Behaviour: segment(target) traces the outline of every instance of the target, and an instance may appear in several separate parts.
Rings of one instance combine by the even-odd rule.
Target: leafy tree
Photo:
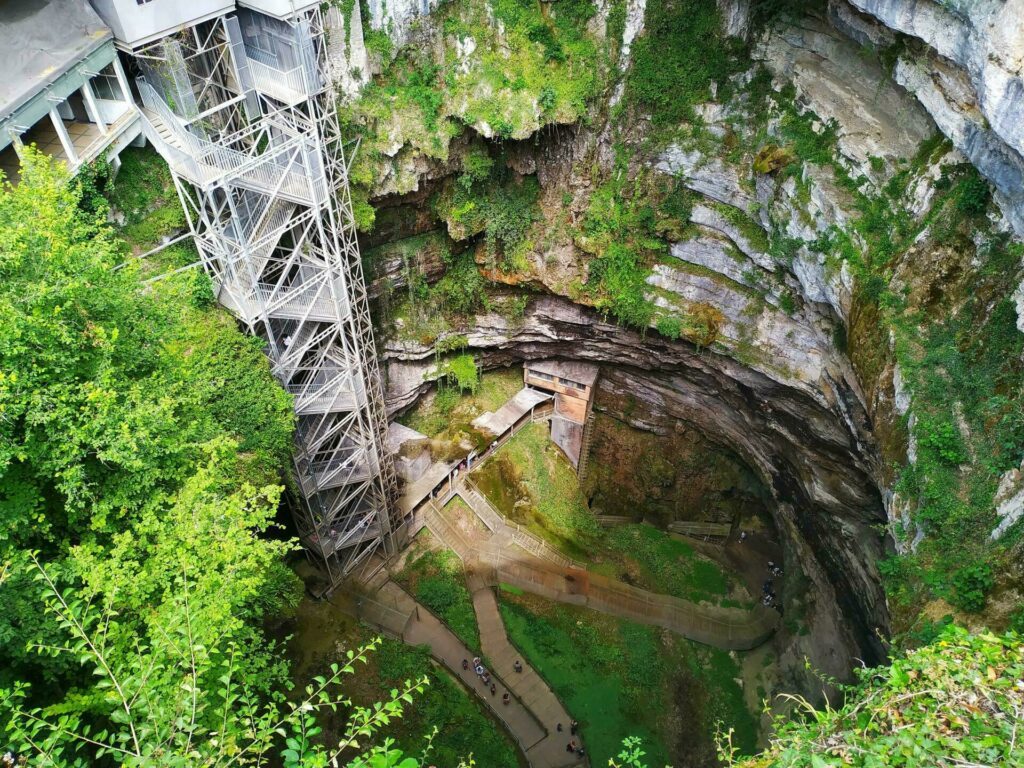
[[[396,750],[389,739],[367,746],[427,684],[426,678],[408,682],[372,707],[357,707],[339,691],[339,679],[353,672],[379,644],[379,639],[348,653],[345,665],[332,664],[329,676],[315,678],[297,700],[266,699],[246,681],[252,677],[244,650],[235,644],[206,643],[201,639],[214,629],[185,567],[149,642],[138,640],[126,654],[119,648],[117,612],[86,599],[81,591],[62,587],[33,554],[30,568],[37,583],[42,583],[46,610],[55,617],[61,629],[59,644],[38,646],[39,652],[75,657],[96,682],[86,695],[88,708],[80,712],[64,707],[33,707],[27,704],[29,687],[21,682],[0,692],[0,711],[8,716],[8,734],[17,753],[35,762],[62,768],[102,764],[133,766],[244,766],[265,764],[270,756],[279,756],[285,766],[319,767],[345,765],[362,768],[417,768],[419,761]],[[317,713],[348,709],[345,731],[336,744],[318,744]]]
[[[92,176],[70,180],[63,166],[29,150],[19,185],[0,188],[0,559],[6,580],[0,592],[0,681],[19,711],[40,711],[88,726],[93,734],[124,723],[108,708],[111,684],[81,668],[74,653],[37,653],[40,648],[65,649],[70,611],[84,628],[98,610],[103,617],[99,645],[105,665],[123,670],[146,659],[143,697],[170,700],[183,681],[175,666],[186,609],[190,641],[211,658],[234,659],[236,681],[252,694],[246,706],[270,706],[284,694],[288,672],[259,629],[265,617],[295,605],[301,585],[282,560],[292,543],[269,538],[286,476],[293,420],[290,398],[273,380],[259,342],[245,337],[226,314],[210,306],[208,280],[195,272],[144,286],[123,242],[105,222],[107,212]],[[70,584],[77,598],[63,611],[40,611],[40,585],[29,576],[45,567],[50,581]],[[223,665],[210,663],[201,676],[204,692],[215,691]]]

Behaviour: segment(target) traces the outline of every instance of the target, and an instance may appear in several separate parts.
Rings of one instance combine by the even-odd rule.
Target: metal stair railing
[[[309,90],[305,69],[301,64],[290,70],[282,70],[273,58],[255,49],[246,48],[246,56],[249,70],[252,76],[254,85],[257,90],[285,103],[292,104],[307,100],[312,94]]]
[[[175,137],[192,162],[186,165],[194,181],[204,186],[219,182],[226,183],[233,180],[250,184],[262,192],[272,193],[276,190],[301,199],[305,203],[315,203],[321,191],[313,191],[320,181],[290,169],[296,159],[282,162],[282,158],[288,154],[304,156],[305,140],[300,136],[295,136],[261,154],[251,155],[202,138],[188,130],[182,119],[173,112],[156,91],[144,78],[138,78],[138,84],[145,108],[156,114],[170,134]],[[160,145],[177,149],[164,138],[157,133]]]
[[[500,514],[468,479],[463,482],[463,487],[467,492],[467,500],[472,505],[475,501],[484,511],[482,515],[475,505],[473,510],[478,512],[486,525],[491,526],[485,516],[489,517],[492,524],[509,529],[512,534],[513,542],[533,555],[565,568],[585,569],[583,564],[558,552],[547,543],[515,522],[509,520]]]
[[[349,408],[354,408],[357,402],[356,397],[358,390],[354,385],[356,381],[349,371],[345,370],[333,369],[337,372],[322,382],[285,385],[287,391],[295,396],[295,408],[297,412],[310,412],[315,405],[329,406],[333,405],[341,398],[346,398]],[[337,408],[332,407],[327,410],[341,410],[343,406],[339,403]]]

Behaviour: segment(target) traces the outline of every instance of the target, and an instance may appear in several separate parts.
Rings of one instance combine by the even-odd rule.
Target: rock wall
[[[1024,237],[1024,0],[956,0],[944,3],[927,0],[831,0],[830,17],[837,28],[862,44],[899,51],[892,77],[915,96],[932,117],[938,127],[994,186],[997,200],[1007,221],[1019,237]],[[1024,283],[1017,294],[1019,327],[1024,333]]]
[[[884,539],[877,529],[885,516],[872,476],[871,458],[845,419],[837,419],[835,410],[858,409],[856,396],[839,380],[830,389],[831,405],[822,396],[784,385],[724,355],[696,350],[691,345],[638,334],[607,321],[593,311],[558,296],[533,298],[522,320],[514,323],[497,314],[477,315],[468,334],[468,344],[485,368],[519,364],[524,360],[560,357],[601,364],[601,392],[634,404],[615,415],[637,428],[664,433],[683,423],[739,457],[753,471],[774,497],[774,513],[785,538],[787,570],[805,574],[812,587],[785,597],[811,628],[809,635],[788,637],[787,655],[796,678],[803,653],[812,655],[818,668],[840,677],[848,676],[850,655],[877,661],[885,655],[877,634],[884,633],[889,619],[874,563],[884,553]],[[389,342],[385,352],[389,374],[387,397],[392,406],[413,402],[427,387],[435,363],[431,346]],[[863,411],[851,418],[864,425]],[[810,680],[798,681],[804,690]],[[846,402],[840,409],[834,399]]]
[[[628,0],[606,89],[584,123],[531,126],[540,113],[530,110],[529,138],[487,145],[517,180],[535,176],[541,189],[531,236],[515,270],[495,269],[478,234],[456,233],[461,243],[421,245],[425,232],[446,238],[433,201],[462,169],[463,156],[490,133],[473,123],[451,140],[443,159],[414,153],[397,137],[389,157],[404,158],[400,174],[382,174],[373,190],[380,227],[363,241],[375,258],[374,296],[412,285],[405,244],[413,244],[419,279],[432,284],[446,271],[442,250],[468,248],[491,283],[491,306],[529,302],[518,315],[486,310],[453,320],[449,328],[412,338],[380,316],[389,410],[407,410],[438,377],[438,352],[459,339],[486,369],[546,357],[588,360],[602,366],[601,393],[615,418],[659,436],[689,430],[749,468],[768,492],[767,504],[784,541],[786,570],[797,575],[784,596],[788,613],[805,621],[809,634],[785,632],[779,641],[783,667],[791,687],[814,695],[821,687],[803,668],[806,655],[816,669],[846,680],[854,660],[881,661],[891,618],[875,563],[895,544],[882,530],[910,519],[909,508],[892,494],[893,465],[913,457],[913,397],[893,357],[894,340],[872,335],[851,263],[835,254],[838,235],[861,247],[864,239],[853,226],[867,199],[901,177],[906,219],[921,223],[919,245],[894,260],[894,286],[922,307],[949,284],[966,293],[979,236],[956,254],[933,246],[927,218],[945,169],[969,159],[993,185],[1007,221],[1019,230],[1022,209],[1020,110],[1020,2],[981,1],[961,10],[957,3],[831,1],[826,13],[781,23],[757,39],[752,56],[767,68],[776,89],[793,88],[794,112],[773,116],[761,127],[743,96],[699,106],[703,136],[686,136],[652,153],[639,148],[626,165],[616,163],[616,142],[644,148],[648,127],[641,115],[624,125],[615,121],[632,44],[643,29],[645,2]],[[585,291],[593,260],[574,237],[596,188],[614,174],[679,182],[693,199],[686,226],[665,232],[665,256],[655,261],[647,278],[647,296],[661,316],[686,316],[710,306],[717,317],[711,343],[624,328],[593,309],[594,298]],[[811,135],[835,136],[835,163],[804,163],[798,174],[759,170],[745,146],[783,138],[783,122],[798,112],[816,115]],[[751,2],[719,0],[724,28],[730,35],[751,35]],[[1018,471],[1003,493],[1006,519],[1019,515]],[[954,144],[921,160],[918,152],[940,130]],[[754,68],[734,78],[738,92],[755,76]],[[898,545],[910,549],[924,530],[910,526],[915,534]],[[437,34],[417,31],[440,46]]]

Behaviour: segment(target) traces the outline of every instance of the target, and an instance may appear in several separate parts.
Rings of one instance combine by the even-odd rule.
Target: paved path
[[[513,660],[507,656],[514,651],[508,643],[492,591],[484,587],[481,596],[486,604],[486,595],[490,595],[492,613],[478,613],[484,657],[495,666],[489,670],[496,690],[493,694],[472,669],[462,670],[462,659],[471,661],[475,655],[443,622],[391,580],[373,595],[364,595],[356,599],[357,616],[410,645],[425,645],[430,649],[431,656],[472,691],[513,736],[533,768],[563,768],[587,764],[566,752],[567,734],[556,732],[555,723],[560,722],[567,726],[569,717],[543,681],[527,666],[521,674],[514,673]],[[492,658],[489,649],[500,651],[501,664]],[[507,690],[510,694],[510,704],[502,704],[502,697]],[[498,633],[504,642],[503,648],[496,644]],[[478,599],[474,593],[474,608]]]
[[[571,737],[567,731],[571,717],[547,684],[509,641],[493,589],[477,576],[471,574],[467,579],[480,631],[482,651],[492,668],[508,685],[514,694],[546,728],[548,736],[526,751],[527,758],[532,766],[550,766],[583,764],[566,751],[566,746]],[[515,672],[515,663],[519,659],[522,671]],[[559,722],[565,730],[561,733],[556,730]]]
[[[641,623],[663,627],[684,637],[727,650],[748,650],[761,644],[773,634],[778,622],[777,612],[758,606],[752,609],[727,608],[688,601],[677,597],[650,592],[589,571],[552,548],[549,544],[507,522],[481,494],[461,478],[455,486],[456,492],[488,527],[491,536],[468,541],[435,506],[427,515],[428,526],[441,541],[455,550],[466,564],[472,562],[479,575],[492,585],[506,583],[556,601],[580,605]]]

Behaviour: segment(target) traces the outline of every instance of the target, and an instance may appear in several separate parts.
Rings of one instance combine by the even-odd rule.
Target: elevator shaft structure
[[[329,34],[342,23],[337,9],[325,3],[280,18],[244,7],[192,24],[131,51],[140,74],[136,81],[145,135],[168,163],[203,264],[211,277],[219,300],[253,333],[265,339],[274,375],[293,396],[297,421],[295,452],[296,523],[302,544],[334,584],[363,565],[396,551],[396,483],[391,458],[385,447],[387,423],[348,185],[348,163],[339,129],[331,75],[332,45],[344,45],[344,34]]]

